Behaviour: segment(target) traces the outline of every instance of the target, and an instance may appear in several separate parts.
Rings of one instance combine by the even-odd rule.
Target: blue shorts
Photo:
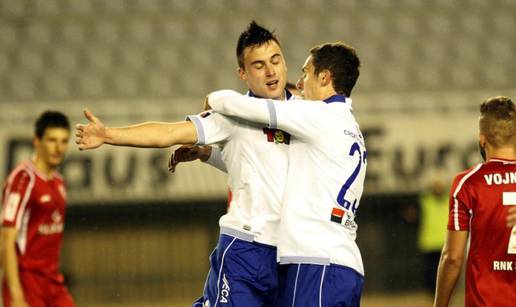
[[[328,265],[304,264],[287,264],[279,266],[279,295],[276,307],[360,307],[360,299],[364,281],[363,276],[354,270],[344,266],[332,264]]]
[[[239,306],[254,307],[273,306],[278,294],[277,251],[276,247],[245,240],[221,233],[217,246],[210,257],[210,270],[204,288],[203,297],[194,302],[193,307],[208,307]]]

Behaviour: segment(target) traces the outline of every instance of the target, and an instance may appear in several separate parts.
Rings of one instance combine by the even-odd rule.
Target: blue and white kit
[[[361,287],[364,271],[360,252],[355,242],[357,226],[355,217],[363,190],[367,160],[367,154],[363,137],[352,112],[352,100],[338,94],[323,101],[298,100],[294,103],[285,104],[278,101],[259,99],[244,96],[231,90],[224,90],[210,94],[207,101],[215,111],[230,116],[268,125],[272,129],[279,129],[285,131],[291,135],[289,150],[289,166],[280,222],[278,248],[280,263],[292,268],[282,269],[281,279],[297,284],[296,290],[279,296],[289,295],[290,303],[284,306],[307,306],[296,297],[301,294],[307,296],[320,298],[320,303],[311,306],[332,306],[339,299],[325,296],[330,277],[336,274],[347,280],[352,280],[360,296]],[[313,280],[319,280],[321,287],[313,287]],[[357,291],[350,293],[349,302],[357,295]],[[305,270],[307,265],[315,268]],[[330,275],[322,274],[330,271]]]
[[[217,247],[210,257],[210,268],[203,295],[193,306],[270,306],[276,297],[277,289],[277,249],[281,202],[286,180],[288,164],[288,149],[290,142],[290,136],[282,131],[236,118],[230,118],[213,111],[207,111],[195,116],[188,117],[196,127],[199,145],[216,144],[221,148],[211,152],[216,158],[210,163],[228,172],[228,187],[233,195],[227,213],[219,219],[221,233]],[[293,99],[292,95],[287,92],[287,98]],[[223,163],[217,160],[216,156],[220,157]]]

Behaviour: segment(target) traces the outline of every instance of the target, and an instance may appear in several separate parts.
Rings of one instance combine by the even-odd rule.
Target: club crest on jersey
[[[276,144],[287,144],[287,146],[290,142],[290,135],[287,133],[283,131],[274,129],[267,128],[263,128],[263,131],[265,135],[266,133],[268,143],[269,142],[273,142]]]

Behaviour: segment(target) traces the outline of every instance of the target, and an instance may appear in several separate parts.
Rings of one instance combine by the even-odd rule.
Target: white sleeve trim
[[[26,209],[27,204],[33,189],[35,183],[35,179],[34,174],[30,173],[32,172],[26,172],[29,174],[30,180],[30,181],[26,190],[24,196],[22,203],[20,204],[21,208],[19,209],[18,214],[16,218],[16,228],[20,230],[23,215]]]
[[[276,110],[274,104],[274,103],[271,99],[267,99],[267,105],[269,113],[269,128],[276,129],[277,127],[277,119]]]
[[[223,172],[227,173],[227,169],[222,158],[221,151],[219,147],[213,146],[212,147],[211,153],[207,161],[204,162],[218,169]]]
[[[196,144],[199,145],[205,145],[206,143],[206,138],[203,125],[201,121],[197,116],[191,115],[189,116],[187,116],[187,120],[190,120],[194,125],[197,132],[197,136],[198,140]]]
[[[460,229],[459,221],[458,202],[457,196],[465,182],[470,177],[474,174],[481,168],[482,164],[478,164],[477,166],[463,177],[459,183],[453,194],[454,206],[453,212],[454,216],[454,226],[456,231],[459,231]]]

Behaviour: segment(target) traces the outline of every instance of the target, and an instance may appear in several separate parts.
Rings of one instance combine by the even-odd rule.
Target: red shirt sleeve
[[[467,191],[466,181],[467,177],[463,174],[459,174],[455,179],[453,183],[452,188],[450,192],[449,207],[449,218],[447,230],[456,231],[469,230],[469,226],[471,214],[471,203]]]
[[[2,226],[20,227],[20,221],[27,207],[34,185],[35,177],[24,170],[17,171],[19,172],[11,174],[5,187],[2,202]]]

